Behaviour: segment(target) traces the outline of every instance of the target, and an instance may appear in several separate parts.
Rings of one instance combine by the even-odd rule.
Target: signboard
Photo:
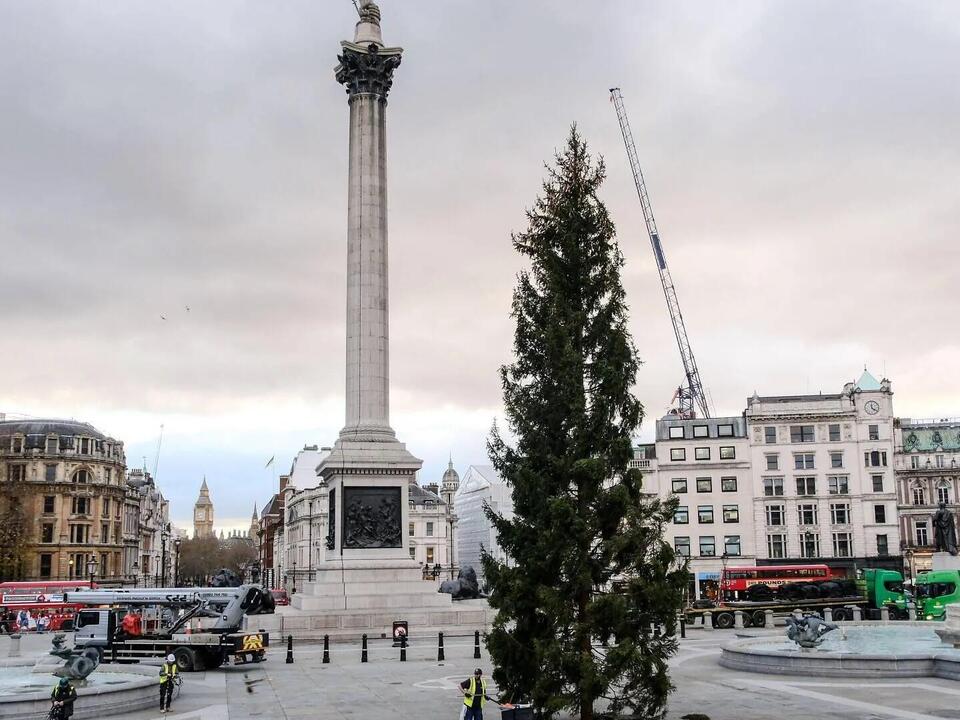
[[[720,580],[720,572],[697,572],[696,575],[697,580]]]
[[[396,647],[400,646],[403,638],[409,638],[408,633],[408,621],[393,621],[392,628],[393,646]]]

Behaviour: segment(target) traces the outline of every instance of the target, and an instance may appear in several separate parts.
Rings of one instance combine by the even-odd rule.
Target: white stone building
[[[124,555],[125,573],[132,577],[135,584],[145,586],[163,584],[163,580],[174,581],[175,561],[174,536],[169,518],[169,501],[164,498],[149,472],[139,469],[129,470],[126,480],[128,489],[123,522],[126,547]]]
[[[941,501],[957,516],[960,508],[960,419],[915,419],[904,418],[897,421],[895,440],[895,472],[898,510],[904,560],[904,573],[912,578],[919,572],[932,569],[933,535],[932,516]]]
[[[672,524],[666,528],[666,538],[674,547],[677,553],[690,558],[690,598],[714,597],[721,570],[726,565],[753,565],[756,559],[750,450],[744,417],[725,417],[706,419],[684,419],[669,415],[656,422],[656,447],[642,446],[637,449],[633,464],[644,472],[644,491],[666,498],[676,494],[679,500]]]
[[[858,383],[847,383],[839,394],[828,394],[761,397],[756,394],[748,400],[746,413],[753,473],[755,544],[760,563],[825,563],[849,571],[867,566],[899,569],[900,536],[894,480],[894,422],[891,385],[887,379],[879,382],[865,370]]]

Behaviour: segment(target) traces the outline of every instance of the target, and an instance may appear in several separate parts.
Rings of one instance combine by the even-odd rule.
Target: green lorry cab
[[[874,610],[879,614],[879,609],[885,607],[889,609],[891,618],[898,619],[904,619],[908,618],[907,599],[903,584],[903,578],[900,572],[892,570],[867,568],[863,570],[858,584],[862,595],[866,596],[868,607],[868,614],[872,615],[869,610]]]
[[[960,571],[954,570],[942,570],[921,573],[917,576],[916,583],[918,610],[919,616],[926,620],[945,620],[946,605],[960,603]]]

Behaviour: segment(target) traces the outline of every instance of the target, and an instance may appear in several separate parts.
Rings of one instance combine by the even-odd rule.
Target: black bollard
[[[293,649],[293,643],[292,634],[288,636],[287,647],[286,664],[294,664]]]
[[[329,635],[324,635],[323,655],[322,664],[330,664],[329,643]]]
[[[680,621],[680,635],[681,639],[686,639],[686,625],[685,616],[681,616]]]
[[[474,655],[474,659],[481,659],[480,644],[480,632],[475,630]]]
[[[402,634],[400,638],[400,661],[405,662],[407,658],[406,659],[406,655],[407,641],[406,634]]]
[[[445,660],[444,641],[443,633],[439,631],[438,640],[438,662],[442,662]]]
[[[364,663],[368,662],[367,638],[367,634],[362,634],[362,643],[361,662]]]

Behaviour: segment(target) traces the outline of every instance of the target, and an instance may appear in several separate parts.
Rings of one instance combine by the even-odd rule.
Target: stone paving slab
[[[293,665],[285,664],[285,648],[273,647],[266,663],[185,675],[184,688],[167,720],[257,720],[269,718],[332,720],[355,720],[384,717],[423,720],[457,720],[461,699],[456,684],[479,665],[489,674],[491,667],[485,650],[480,661],[472,659],[473,645],[469,638],[456,638],[445,644],[447,659],[442,665],[436,661],[434,640],[414,638],[406,662],[399,662],[399,650],[391,647],[389,641],[370,641],[369,662],[361,665],[358,644],[332,645],[332,664],[322,665],[322,648],[316,645],[295,646]],[[933,678],[871,681],[760,675],[726,670],[717,664],[722,644],[735,638],[732,633],[694,633],[681,643],[680,653],[670,662],[677,691],[671,697],[668,720],[679,720],[688,713],[704,713],[712,720],[938,720],[960,717],[960,683]],[[49,647],[49,636],[24,640],[24,655],[36,655]],[[137,711],[116,716],[134,720],[162,717],[157,711]],[[487,720],[499,719],[497,708],[488,704]],[[6,657],[7,639],[0,637],[0,657]]]

